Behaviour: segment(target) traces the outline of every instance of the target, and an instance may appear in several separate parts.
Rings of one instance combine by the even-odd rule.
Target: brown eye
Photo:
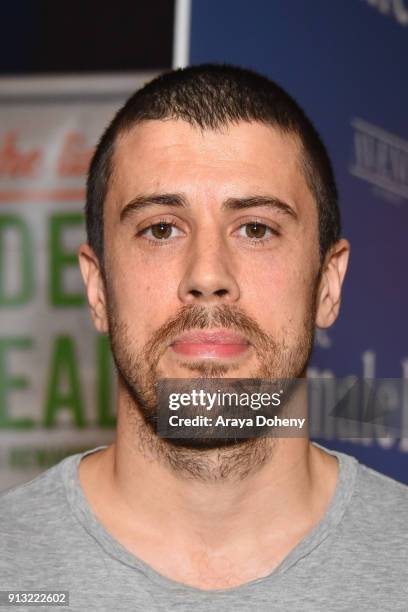
[[[174,222],[160,220],[159,222],[151,224],[138,232],[136,237],[142,237],[149,241],[151,245],[162,245],[173,242],[173,240],[183,235],[183,233]]]
[[[246,232],[246,236],[250,238],[261,239],[265,236],[267,228],[266,225],[255,222],[251,222],[253,223],[249,223],[245,224]]]
[[[166,223],[160,222],[162,223],[158,223],[151,226],[151,232],[154,238],[159,239],[166,239],[170,237],[171,235],[172,229],[172,225],[168,223]]]

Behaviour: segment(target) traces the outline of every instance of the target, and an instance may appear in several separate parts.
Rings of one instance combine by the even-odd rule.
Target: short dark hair
[[[85,212],[88,244],[93,248],[103,268],[103,237],[104,203],[113,169],[112,159],[118,135],[125,132],[141,121],[150,120],[180,119],[202,129],[215,129],[242,121],[263,123],[277,127],[285,133],[297,135],[303,147],[301,160],[306,181],[316,201],[319,221],[319,244],[321,258],[339,238],[341,229],[336,183],[328,153],[316,129],[296,101],[275,82],[251,70],[224,64],[204,64],[175,70],[162,74],[134,93],[117,113],[103,134],[92,159],[88,176]]]

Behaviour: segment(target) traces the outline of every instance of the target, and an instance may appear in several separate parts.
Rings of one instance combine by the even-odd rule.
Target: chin
[[[223,359],[196,359],[194,360],[181,360],[176,364],[168,369],[166,368],[166,377],[175,378],[220,377],[244,378],[249,376],[251,369],[248,364],[243,364],[239,362]]]
[[[208,450],[219,450],[232,447],[236,448],[243,445],[254,438],[242,438],[238,439],[232,438],[217,438],[168,438],[164,439],[169,446],[191,450],[203,451]]]

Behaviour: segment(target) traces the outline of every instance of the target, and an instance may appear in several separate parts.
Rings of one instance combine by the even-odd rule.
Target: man
[[[79,261],[96,330],[109,335],[118,374],[116,442],[68,458],[29,483],[8,492],[1,497],[1,584],[3,589],[69,590],[71,610],[303,610],[408,610],[406,487],[359,464],[354,458],[313,445],[306,436],[181,439],[162,438],[154,427],[158,417],[157,381],[168,379],[271,379],[304,378],[316,327],[328,328],[337,318],[350,245],[341,237],[335,184],[328,156],[313,126],[293,99],[274,83],[250,70],[208,64],[164,74],[136,93],[117,114],[98,145],[89,173],[86,213],[88,243],[80,246]]]

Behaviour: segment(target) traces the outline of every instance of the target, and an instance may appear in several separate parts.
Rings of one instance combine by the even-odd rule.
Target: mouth
[[[171,350],[184,357],[214,359],[225,359],[237,357],[242,355],[249,350],[251,345],[245,337],[238,333],[227,330],[219,329],[205,331],[203,330],[186,332],[177,337],[170,346]]]

